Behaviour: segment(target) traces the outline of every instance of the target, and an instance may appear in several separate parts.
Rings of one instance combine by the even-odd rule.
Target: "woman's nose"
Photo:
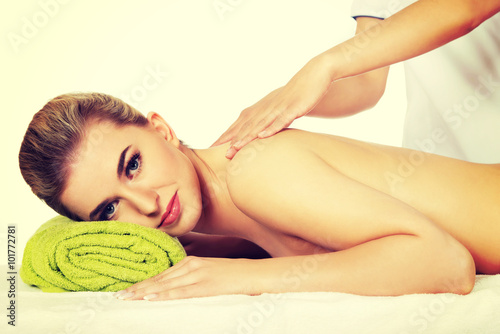
[[[158,214],[160,212],[159,205],[159,197],[157,192],[153,190],[136,188],[134,189],[129,189],[127,196],[131,202],[142,215],[149,216]]]

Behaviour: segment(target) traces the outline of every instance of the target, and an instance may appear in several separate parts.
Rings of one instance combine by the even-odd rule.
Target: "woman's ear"
[[[168,124],[158,113],[154,112],[149,112],[147,116],[148,121],[151,126],[157,131],[168,141],[178,148],[180,144],[180,142],[172,128]]]

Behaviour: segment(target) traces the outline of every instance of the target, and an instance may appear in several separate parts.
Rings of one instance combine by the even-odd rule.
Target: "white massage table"
[[[8,326],[7,309],[3,307],[2,326],[9,333],[38,333],[69,334],[84,333],[95,334],[106,333],[133,334],[166,333],[215,333],[219,334],[280,333],[385,333],[409,334],[414,333],[500,333],[500,275],[488,276],[478,275],[473,292],[464,296],[449,294],[421,294],[396,297],[368,297],[339,293],[299,293],[265,294],[258,296],[233,295],[160,302],[136,301],[124,301],[113,298],[111,293],[90,292],[56,293],[46,293],[25,284],[18,278],[16,290],[16,327]],[[2,279],[2,295],[6,297],[7,281]],[[8,300],[3,304],[8,306]]]

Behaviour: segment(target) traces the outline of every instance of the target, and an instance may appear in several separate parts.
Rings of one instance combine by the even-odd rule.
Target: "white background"
[[[1,165],[1,225],[2,264],[6,263],[6,245],[7,225],[17,224],[17,260],[20,265],[22,250],[28,239],[42,223],[57,214],[33,195],[19,172],[17,156],[22,138],[32,117],[49,99],[63,93],[78,91],[99,91],[123,98],[143,112],[157,111],[173,126],[178,136],[191,147],[201,148],[210,146],[236,118],[241,110],[257,101],[272,90],[284,84],[312,57],[352,36],[356,23],[350,16],[350,1],[318,0],[299,1],[273,0],[240,0],[90,1],[25,0],[4,2],[0,10],[1,48],[1,138],[3,159]],[[334,120],[303,118],[295,122],[292,127],[340,135],[391,145],[400,146],[406,101],[402,68],[397,65],[392,67],[385,96],[374,109],[352,117]],[[159,73],[157,81],[147,79],[151,71]],[[226,11],[217,10],[213,4],[226,5]]]

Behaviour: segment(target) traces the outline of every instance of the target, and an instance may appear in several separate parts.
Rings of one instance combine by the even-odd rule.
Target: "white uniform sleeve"
[[[351,11],[351,16],[354,18],[361,16],[376,17],[374,18],[384,19],[390,16],[404,8],[412,3],[416,2],[416,0],[353,0]]]

